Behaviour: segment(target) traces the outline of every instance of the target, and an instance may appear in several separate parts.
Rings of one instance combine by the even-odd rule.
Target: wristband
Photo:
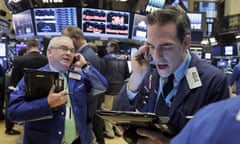
[[[88,62],[82,66],[81,69],[85,69],[88,65],[90,65]]]

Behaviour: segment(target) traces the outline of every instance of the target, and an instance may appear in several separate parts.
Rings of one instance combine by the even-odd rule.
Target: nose
[[[159,59],[162,58],[163,58],[163,51],[159,48],[154,48],[156,49],[152,49],[150,52],[150,54],[151,54],[154,61]]]

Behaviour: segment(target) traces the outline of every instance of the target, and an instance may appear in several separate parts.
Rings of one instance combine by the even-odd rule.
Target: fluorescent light
[[[240,34],[239,34],[235,36],[236,39],[240,39]]]

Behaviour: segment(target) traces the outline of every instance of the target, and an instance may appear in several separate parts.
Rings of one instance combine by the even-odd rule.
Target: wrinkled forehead
[[[59,38],[55,38],[51,40],[49,46],[52,47],[64,46],[68,47],[72,47],[73,48],[74,47],[72,39],[71,39],[68,37],[57,37]]]
[[[64,46],[73,48],[74,46],[72,40],[71,40],[61,39],[63,40],[59,40],[57,44],[56,42],[56,46]]]

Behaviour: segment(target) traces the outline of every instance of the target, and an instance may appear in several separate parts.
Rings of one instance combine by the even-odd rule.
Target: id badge
[[[196,67],[192,67],[188,69],[186,74],[186,78],[188,83],[189,88],[192,89],[197,88],[202,86],[202,83],[200,78]]]

